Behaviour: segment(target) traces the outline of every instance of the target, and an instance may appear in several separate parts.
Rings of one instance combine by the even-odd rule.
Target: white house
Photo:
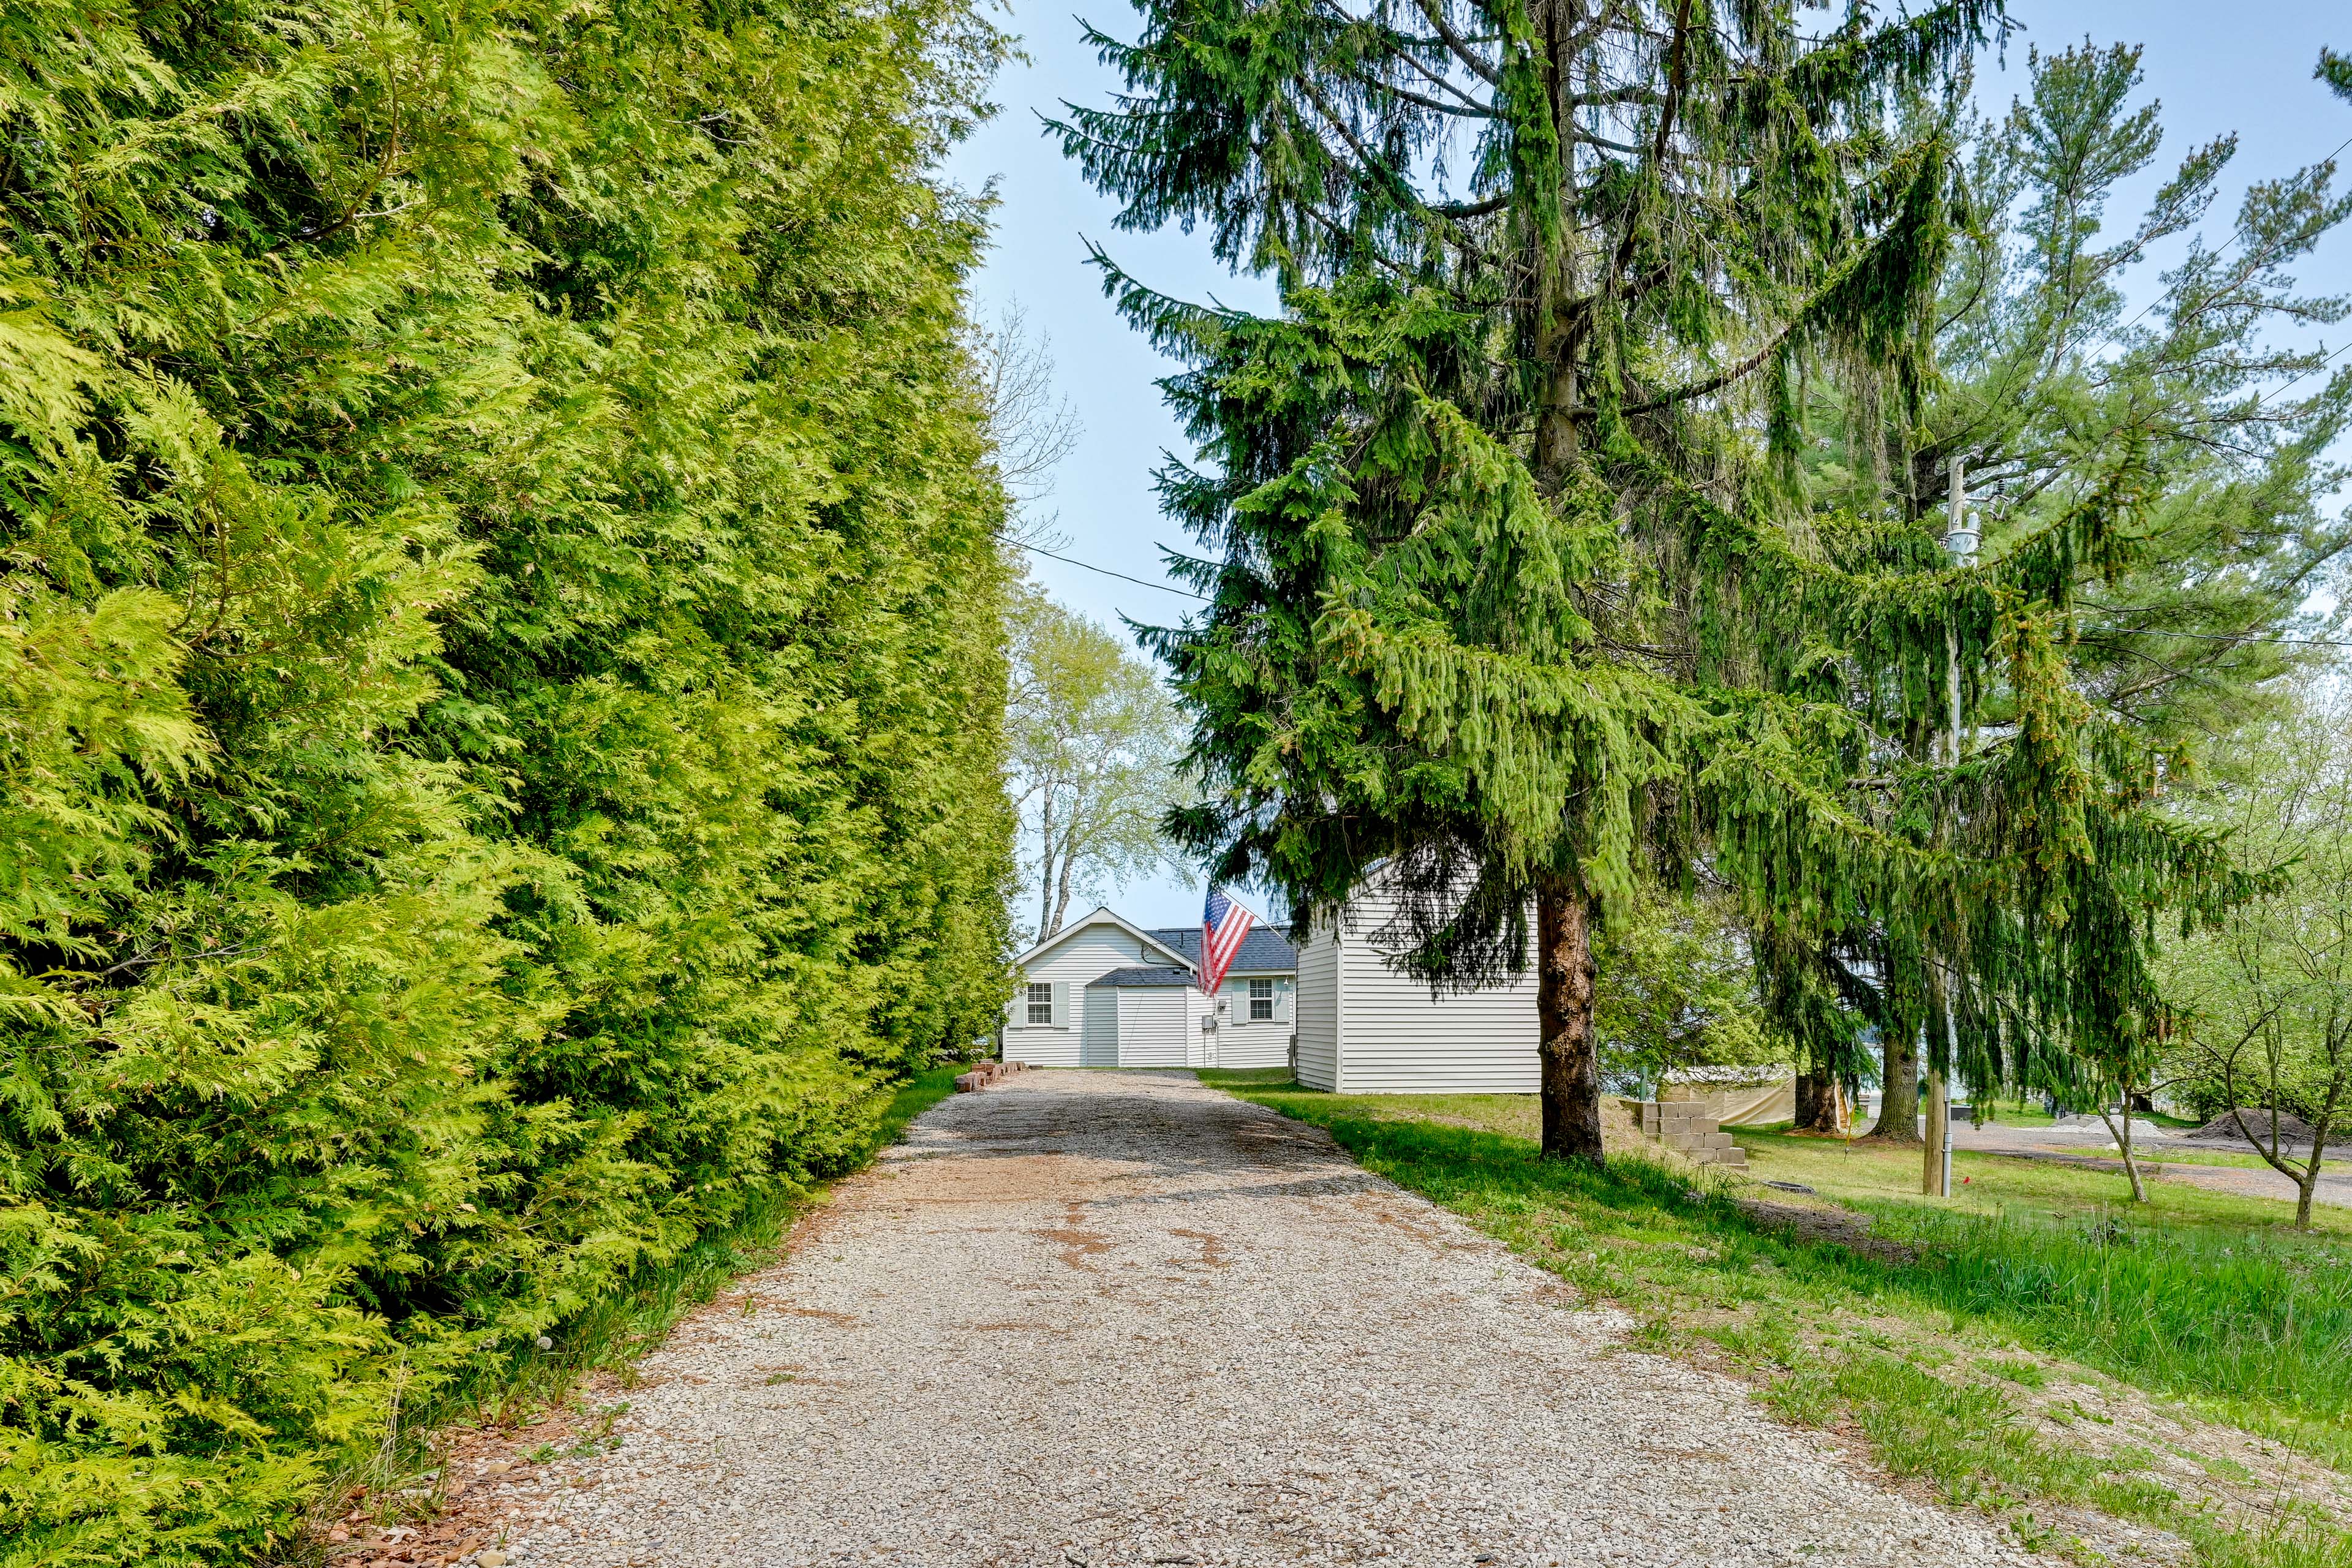
[[[1372,938],[1394,912],[1376,879],[1335,922],[1317,929],[1302,950],[1263,927],[1251,931],[1215,999],[1195,988],[1200,928],[1141,929],[1100,907],[1020,957],[1023,982],[1006,1013],[1003,1058],[1037,1066],[1294,1068],[1306,1087],[1347,1093],[1537,1092],[1538,1086],[1536,984],[1532,972],[1507,985],[1433,1000],[1425,985],[1390,971]]]
[[[1265,1067],[1286,1065],[1290,1058],[1296,959],[1291,944],[1277,932],[1259,928],[1250,931],[1215,998],[1208,997],[1195,986],[1200,928],[1142,929],[1099,907],[1019,957],[1023,981],[1006,1012],[1003,1058],[1036,1066],[1171,1067]]]
[[[1433,998],[1426,984],[1389,969],[1372,937],[1395,914],[1394,900],[1382,891],[1377,878],[1354,897],[1341,919],[1318,926],[1297,955],[1296,1077],[1302,1086],[1343,1093],[1536,1093],[1539,1088],[1537,984],[1532,968],[1506,985]]]

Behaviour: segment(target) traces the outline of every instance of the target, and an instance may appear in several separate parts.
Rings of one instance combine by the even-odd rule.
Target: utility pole
[[[1929,1068],[1922,1193],[1927,1195],[1948,1196],[1951,1176],[1950,1099],[1948,1068],[1957,1064],[1957,973],[1948,973],[1942,990],[1946,1047],[1944,1058]],[[1957,453],[1952,458],[1947,550],[1954,563],[1964,566],[1973,562],[1979,537],[1968,520],[1964,461]],[[1956,769],[1962,760],[1961,689],[1957,628],[1947,621],[1948,763]]]

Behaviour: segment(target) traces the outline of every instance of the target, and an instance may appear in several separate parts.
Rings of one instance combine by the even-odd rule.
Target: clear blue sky
[[[1086,239],[1099,241],[1132,273],[1171,294],[1268,307],[1273,292],[1262,280],[1231,276],[1210,258],[1203,236],[1122,234],[1112,227],[1112,211],[1040,132],[1038,117],[1066,100],[1100,104],[1117,84],[1080,39],[1078,16],[1119,37],[1133,37],[1136,16],[1123,0],[1013,0],[1010,22],[1031,59],[1006,70],[993,95],[1003,110],[952,159],[951,175],[968,186],[997,182],[996,246],[974,286],[982,316],[1017,298],[1034,328],[1049,336],[1062,389],[1076,405],[1086,428],[1044,509],[1056,512],[1072,557],[1154,583],[1165,582],[1159,546],[1184,544],[1181,531],[1159,512],[1150,477],[1164,451],[1185,447],[1153,382],[1171,368],[1114,313],[1086,258]],[[2352,134],[2352,110],[2311,77],[2322,44],[2352,51],[2352,9],[2312,0],[2261,0],[2231,6],[2177,0],[2012,0],[2011,12],[2027,28],[2011,42],[2006,67],[1989,58],[1980,67],[1979,95],[1988,112],[2004,109],[2021,82],[2028,42],[2052,50],[2084,39],[2144,45],[2145,90],[2164,104],[2161,174],[2189,148],[2234,130],[2241,144],[2209,227],[2216,244],[2234,226],[2236,196],[2249,181],[2282,175],[2324,156]],[[1115,626],[1118,616],[1166,624],[1181,617],[1190,600],[1049,560],[1032,560],[1034,575],[1061,602]],[[1201,892],[1157,880],[1113,896],[1114,908],[1143,924],[1174,924],[1198,920]],[[2314,292],[2352,290],[2352,236],[2339,229],[2303,274]],[[2126,194],[2116,215],[2127,222],[2159,180],[2152,174]]]

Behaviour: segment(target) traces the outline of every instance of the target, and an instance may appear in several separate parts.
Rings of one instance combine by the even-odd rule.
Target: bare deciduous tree
[[[1013,504],[1006,540],[1008,543],[1050,545],[1055,542],[1053,515],[1038,516],[1035,508],[1053,492],[1053,471],[1075,447],[1084,429],[1072,402],[1057,389],[1049,336],[1030,328],[1026,313],[1016,300],[1004,305],[992,326],[973,326],[971,335],[996,473]]]

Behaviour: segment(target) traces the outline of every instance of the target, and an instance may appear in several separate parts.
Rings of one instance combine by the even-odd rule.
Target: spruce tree
[[[1843,508],[1808,493],[1805,411],[1819,388],[1916,423],[1933,378],[1934,312],[1966,205],[1954,142],[1962,62],[2002,25],[2000,5],[1962,0],[1885,23],[1862,6],[1811,34],[1800,7],[1419,2],[1349,13],[1309,0],[1253,6],[1148,0],[1138,42],[1094,36],[1129,89],[1111,109],[1072,108],[1060,134],[1131,226],[1204,222],[1220,258],[1278,276],[1284,309],[1274,318],[1175,303],[1102,262],[1122,308],[1190,369],[1168,384],[1204,457],[1164,475],[1165,496],[1210,557],[1186,565],[1213,606],[1156,641],[1192,708],[1207,799],[1175,824],[1221,876],[1278,885],[1300,926],[1328,916],[1379,866],[1404,895],[1385,942],[1398,965],[1440,987],[1481,984],[1526,963],[1532,911],[1547,1153],[1600,1157],[1592,932],[1643,875],[1717,877],[1743,900],[1776,1013],[1832,1071],[1853,1047],[1837,947],[1864,931],[1889,1025],[1913,1035],[1944,999],[2100,1050],[2146,1035],[2153,1006],[2138,926],[2155,908],[2227,897],[2231,879],[2208,844],[2154,818],[2155,759],[2074,691],[2063,651],[2084,569],[2118,567],[2150,482],[2143,444],[2108,450],[2056,511],[1965,571],[1946,563],[1936,521],[1885,484]],[[1945,742],[1951,676],[1971,706],[2003,693],[2004,733],[1962,760]]]

